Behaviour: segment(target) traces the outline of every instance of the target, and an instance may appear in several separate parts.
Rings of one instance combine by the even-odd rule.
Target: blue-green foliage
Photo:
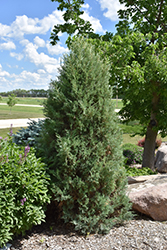
[[[39,121],[37,122],[33,120],[29,120],[31,121],[27,124],[29,124],[27,128],[22,128],[15,134],[12,135],[13,139],[13,142],[17,144],[18,145],[28,145],[32,147],[36,146],[37,140],[37,139],[40,135],[40,133],[42,129],[43,123],[45,121],[41,120],[37,120]]]
[[[107,232],[116,224],[131,218],[131,212],[128,210],[132,207],[126,194],[127,179],[125,170],[123,166],[123,157],[121,149],[121,136],[117,118],[111,98],[112,91],[109,85],[109,79],[110,75],[108,63],[101,60],[99,55],[95,54],[94,47],[87,43],[86,39],[79,39],[78,37],[72,46],[69,54],[63,57],[63,63],[60,68],[59,78],[51,83],[47,99],[44,105],[45,116],[47,117],[44,124],[45,132],[40,143],[41,155],[46,161],[51,178],[51,183],[50,187],[53,194],[53,197],[59,208],[59,215],[65,222],[73,225],[75,229],[83,233],[92,232]]]
[[[125,164],[129,165],[132,164],[142,164],[143,150],[144,149],[138,146],[133,144],[127,143],[122,146],[123,152],[123,154],[125,158]]]
[[[33,148],[28,147],[30,146],[21,147],[11,142],[11,140],[8,141],[1,138],[0,141],[0,246],[2,246],[8,242],[15,235],[22,233],[29,229],[34,225],[39,224],[44,221],[45,215],[44,210],[45,212],[46,205],[50,200],[48,193],[48,183],[49,179],[46,175],[45,170],[45,164],[41,162],[41,160],[36,158]]]

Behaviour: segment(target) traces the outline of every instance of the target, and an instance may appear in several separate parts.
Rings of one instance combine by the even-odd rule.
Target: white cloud
[[[56,74],[58,66],[59,66],[59,61],[56,59],[52,57],[50,57],[42,52],[43,53],[38,53],[36,45],[35,45],[32,43],[28,43],[25,47],[24,51],[25,55],[28,60],[36,65],[36,66],[45,70],[49,73],[54,73]]]
[[[2,31],[0,31],[0,34],[2,36],[6,36],[19,38],[19,39],[24,37],[24,34],[46,34],[46,32],[53,28],[54,25],[63,23],[64,22],[63,17],[63,12],[56,10],[50,14],[42,19],[36,18],[30,18],[25,15],[21,16],[16,16],[16,18],[14,22],[12,23],[10,27],[5,25],[0,24],[0,30],[2,29]],[[4,30],[7,28],[7,31]]]
[[[83,13],[85,14],[81,15],[81,19],[82,18],[87,21],[88,21],[92,24],[92,28],[93,28],[95,32],[105,32],[103,29],[102,25],[100,24],[100,20],[92,16],[89,16],[89,13],[85,12]]]
[[[16,49],[16,48],[15,44],[11,41],[7,41],[9,42],[1,43],[0,44],[0,50],[7,50]]]
[[[82,8],[89,9],[90,7],[88,3],[86,4],[84,4],[83,3]]]
[[[10,33],[11,30],[11,27],[7,25],[4,25],[0,23],[0,36],[3,36],[1,37],[6,36]]]
[[[46,74],[46,71],[43,69],[38,69],[37,72],[39,74]]]
[[[124,9],[125,8],[124,5],[119,3],[119,0],[96,0],[100,3],[101,7],[102,10],[106,10],[107,8],[107,10],[104,14],[104,16],[108,18],[112,21],[117,21],[118,19],[117,11],[121,9]]]
[[[38,37],[40,36],[36,36],[34,39],[34,43],[39,47],[45,47],[45,41],[42,39]]]
[[[0,63],[0,78],[3,77],[7,77],[11,75],[6,71],[5,72],[2,68],[2,65]]]
[[[29,42],[29,40],[27,39],[21,39],[23,40],[19,40],[21,41],[19,42],[22,46],[26,46]]]
[[[12,57],[14,57],[19,61],[23,59],[24,55],[20,53],[11,52],[10,55]]]
[[[7,91],[10,89],[14,89],[23,88],[21,89],[42,88],[47,89],[53,75],[49,74],[43,70],[40,70],[36,72],[32,72],[25,70],[24,70],[19,74],[10,74],[7,72],[2,70],[2,66],[0,63],[0,87],[2,90],[0,91]]]
[[[48,51],[49,54],[53,55],[57,55],[62,54],[69,51],[68,48],[64,48],[63,45],[62,47],[60,43],[55,44],[57,45],[52,46],[49,41],[48,41],[46,45],[46,47]]]
[[[45,17],[39,21],[39,24],[42,28],[43,35],[44,34],[50,29],[53,29],[54,25],[59,24],[63,24],[64,22],[63,16],[64,12],[63,12],[56,10],[51,13],[53,14],[50,14],[46,17]]]

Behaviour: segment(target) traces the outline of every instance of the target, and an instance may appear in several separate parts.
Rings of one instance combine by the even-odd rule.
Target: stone
[[[127,194],[129,196],[130,200],[132,203],[132,209],[138,212],[145,214],[155,220],[160,221],[167,221],[167,174],[162,174],[164,175],[158,175],[146,180],[146,181],[128,185]]]
[[[158,172],[161,173],[167,173],[167,146],[166,144],[162,144],[159,148],[156,154],[155,161],[155,165],[154,165]]]
[[[129,176],[128,179],[128,184],[140,183],[143,182],[154,179],[155,178],[157,178],[157,174],[155,175],[148,175],[140,176],[136,176],[132,177],[134,176]]]
[[[8,243],[7,242],[6,247],[5,245],[2,249],[1,247],[0,250],[10,250],[10,248],[12,245]]]

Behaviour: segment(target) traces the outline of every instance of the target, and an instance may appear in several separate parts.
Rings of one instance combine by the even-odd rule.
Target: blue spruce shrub
[[[32,147],[35,147],[37,143],[37,139],[40,135],[44,121],[45,120],[38,120],[38,122],[37,122],[34,120],[29,120],[31,121],[27,123],[29,124],[27,128],[21,128],[19,131],[12,135],[13,139],[13,142],[17,144],[18,145],[28,145]]]

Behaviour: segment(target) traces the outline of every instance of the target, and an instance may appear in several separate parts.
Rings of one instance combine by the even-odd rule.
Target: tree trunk
[[[156,130],[152,129],[158,125],[156,118],[158,104],[160,96],[156,93],[158,92],[154,92],[153,94],[152,105],[152,109],[151,113],[150,122],[147,128],[147,130],[145,140],[144,151],[143,158],[142,167],[147,167],[151,169],[152,170],[154,170],[155,152],[156,140],[157,134],[157,130],[155,129]]]
[[[151,169],[152,170],[156,169],[154,168],[155,154],[155,148],[156,142],[157,132],[152,129],[152,126],[149,125],[147,128],[146,136],[145,140],[144,151],[143,158],[142,167],[147,167]]]

